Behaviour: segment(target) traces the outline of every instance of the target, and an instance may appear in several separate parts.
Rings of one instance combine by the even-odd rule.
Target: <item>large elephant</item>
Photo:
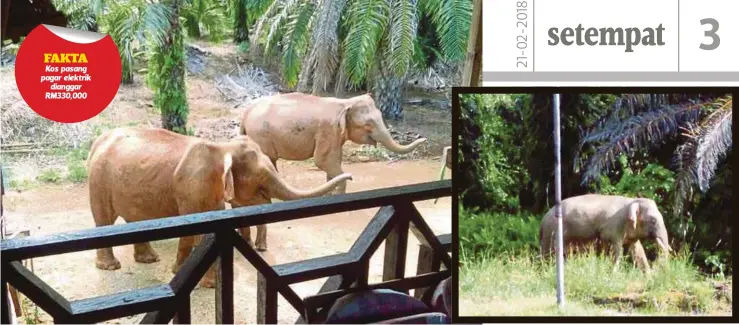
[[[566,248],[578,249],[590,243],[596,244],[596,250],[601,244],[610,250],[614,261],[614,267],[618,266],[624,245],[628,247],[634,261],[642,270],[649,271],[649,266],[640,240],[650,239],[655,241],[665,255],[669,255],[672,250],[669,245],[668,234],[661,214],[654,200],[643,198],[632,198],[621,196],[588,194],[567,198],[561,202],[563,229],[563,239]],[[555,251],[557,221],[552,207],[543,218],[540,229],[540,248],[543,256],[550,256]]]
[[[332,190],[341,182],[352,177],[348,174],[342,174],[313,190],[297,190],[283,181],[270,161],[261,151],[258,145],[246,136],[239,136],[226,143],[217,143],[164,130],[128,127],[108,131],[97,138],[91,147],[88,160],[89,185],[91,209],[96,226],[112,225],[119,215],[127,222],[131,222],[224,209],[227,201],[235,207],[268,203],[272,197],[289,200],[320,196]],[[182,265],[201,236],[180,237],[177,255],[172,269],[175,273]],[[112,270],[122,267],[110,248],[97,249],[96,266],[101,269]],[[148,243],[134,244],[134,257],[137,262],[152,263],[160,259]],[[212,268],[200,284],[212,288],[214,273]],[[249,241],[248,226],[241,234]]]
[[[317,167],[325,172],[328,180],[344,172],[341,167],[343,144],[348,140],[360,144],[375,145],[379,143],[395,153],[404,154],[409,153],[425,141],[425,137],[418,139],[408,145],[399,145],[392,137],[385,125],[380,111],[369,93],[345,99],[330,97],[320,97],[302,93],[288,93],[262,98],[247,108],[243,116],[240,130],[241,134],[248,135],[256,142],[275,165],[278,159],[295,160],[306,160],[312,157]],[[343,183],[336,188],[336,193],[345,193],[347,184]]]
[[[270,159],[276,168],[278,159],[295,160],[306,160],[312,157],[316,166],[327,174],[327,180],[343,173],[341,166],[342,158],[342,146],[348,140],[360,144],[376,145],[380,143],[393,152],[402,154],[409,153],[425,141],[425,137],[418,139],[408,145],[400,145],[393,139],[385,125],[380,111],[369,93],[345,99],[330,97],[320,97],[297,92],[264,97],[254,102],[245,110],[240,127],[240,134],[247,135],[256,142]],[[267,250],[266,243],[258,240],[266,233],[266,225],[259,225],[257,229],[257,250]],[[334,191],[338,194],[346,193],[346,183],[342,182]]]

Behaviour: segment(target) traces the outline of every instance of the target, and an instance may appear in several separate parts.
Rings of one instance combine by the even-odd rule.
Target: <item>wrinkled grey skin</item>
[[[645,239],[654,240],[660,248],[662,253],[667,256],[672,250],[669,246],[669,240],[662,216],[654,200],[643,198],[632,198],[620,196],[588,194],[568,198],[562,201],[563,231],[565,251],[570,248],[578,249],[585,245],[593,243],[602,244],[610,251],[613,257],[614,268],[618,266],[624,245],[627,246],[636,264],[645,271],[649,272],[649,266],[640,241]],[[542,221],[540,229],[540,245],[542,256],[551,256],[555,251],[557,222],[553,208],[547,212]]]

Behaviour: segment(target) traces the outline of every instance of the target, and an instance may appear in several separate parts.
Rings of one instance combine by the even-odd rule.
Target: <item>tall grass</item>
[[[555,291],[556,268],[553,260],[543,260],[538,252],[539,232],[539,217],[525,214],[517,215],[471,211],[459,208],[460,252],[460,315],[568,315],[572,316],[591,315],[679,315],[712,314],[719,310],[731,312],[731,304],[716,299],[716,283],[731,282],[731,278],[712,277],[702,274],[694,262],[691,253],[686,249],[671,257],[650,262],[652,273],[642,273],[627,257],[622,260],[620,266],[614,270],[611,258],[591,251],[583,254],[571,254],[565,262],[565,291],[569,307],[562,309],[556,308]]]
[[[679,314],[704,314],[716,308],[715,289],[711,280],[702,276],[687,254],[683,253],[666,260],[659,260],[652,264],[652,273],[646,275],[629,263],[623,263],[614,271],[611,259],[591,252],[570,257],[565,262],[565,291],[567,299],[575,302],[580,308],[571,312],[575,315],[582,315],[582,308],[590,309],[605,308],[627,313],[672,315]],[[506,309],[511,302],[525,305],[529,301],[549,301],[539,306],[544,315],[551,312],[548,308],[554,305],[556,271],[553,261],[543,261],[533,254],[492,256],[488,254],[466,263],[460,270],[460,306],[462,310],[466,301],[472,303],[485,301],[492,302],[488,307]],[[596,310],[585,314],[599,314]]]

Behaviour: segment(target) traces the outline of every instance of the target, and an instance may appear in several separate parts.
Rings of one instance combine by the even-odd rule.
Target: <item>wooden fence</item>
[[[190,323],[190,294],[212,264],[216,262],[217,272],[215,294],[217,323],[234,323],[233,262],[234,247],[258,270],[257,323],[277,323],[277,293],[281,294],[302,316],[296,322],[319,323],[324,319],[329,308],[336,299],[346,294],[366,290],[385,288],[407,292],[416,288],[415,296],[427,299],[433,290],[426,290],[451,275],[450,234],[436,236],[413,205],[414,201],[427,200],[451,195],[451,180],[433,182],[303,200],[283,202],[94,228],[71,232],[3,241],[1,246],[2,286],[2,323],[10,323],[10,309],[7,297],[8,283],[17,289],[54,318],[55,323],[91,323],[146,313],[141,323]],[[25,259],[194,235],[207,234],[169,283],[150,287],[79,300],[69,301],[24,266],[21,261]],[[235,228],[280,222],[374,207],[381,207],[348,252],[279,265],[271,266],[237,234]],[[412,232],[422,245],[419,255],[418,275],[405,278],[405,271],[408,237]],[[385,246],[383,282],[368,286],[369,260],[384,240]],[[288,285],[325,277],[329,278],[316,295],[300,298]]]

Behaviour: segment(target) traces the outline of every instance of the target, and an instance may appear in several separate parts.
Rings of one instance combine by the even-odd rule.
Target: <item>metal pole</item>
[[[560,121],[560,94],[554,94],[553,120],[554,128],[555,165],[554,174],[555,172],[555,214],[557,221],[557,233],[556,262],[557,284],[557,302],[559,306],[563,306],[565,302],[564,289],[563,239],[563,228],[561,204],[561,160]]]

